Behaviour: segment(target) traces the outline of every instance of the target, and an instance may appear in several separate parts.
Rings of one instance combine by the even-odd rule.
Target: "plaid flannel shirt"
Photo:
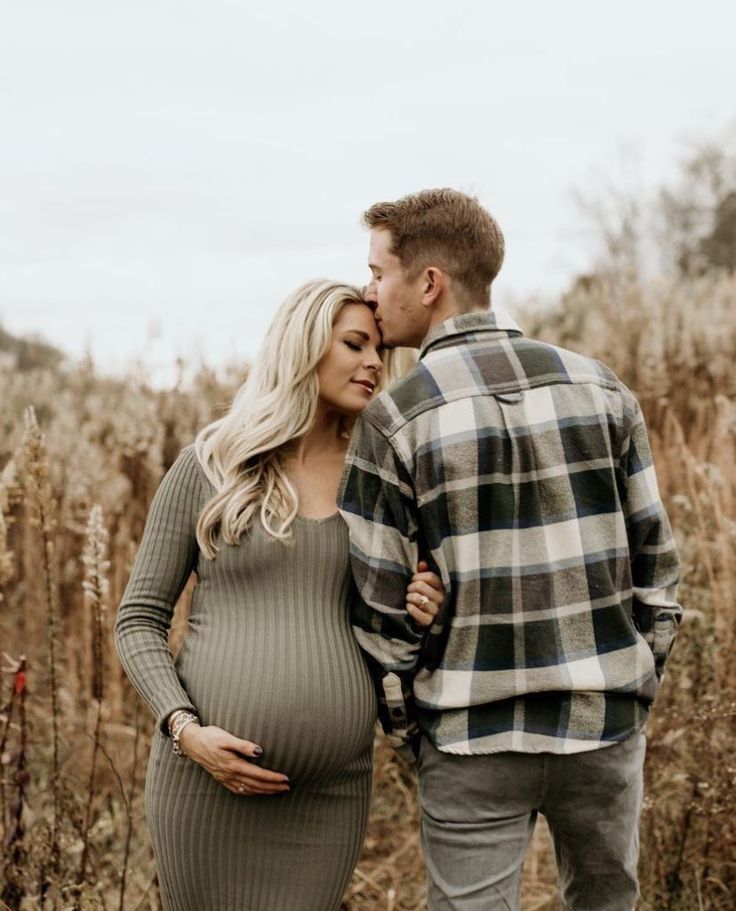
[[[475,313],[456,316],[429,331],[413,372],[370,404],[356,423],[339,494],[339,507],[350,529],[352,568],[358,591],[354,611],[354,630],[376,677],[382,725],[396,749],[414,748],[421,731],[442,751],[466,754],[502,751],[570,753],[599,748],[628,737],[644,724],[682,613],[676,599],[678,559],[669,523],[660,499],[642,412],[634,396],[606,366],[581,355],[526,338],[507,314]],[[405,589],[420,557],[428,560],[446,586],[446,601],[429,633],[418,633],[405,611]]]

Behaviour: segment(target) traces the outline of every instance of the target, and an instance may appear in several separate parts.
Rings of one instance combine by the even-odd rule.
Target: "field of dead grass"
[[[104,379],[88,364],[20,372],[1,363],[0,440],[0,805],[0,908],[152,911],[160,907],[142,803],[142,787],[152,721],[122,674],[112,643],[112,622],[140,537],[148,505],[163,472],[200,426],[222,410],[238,377],[220,381],[204,370],[193,383],[164,392],[151,390],[143,381]],[[734,661],[736,553],[736,278],[712,275],[698,280],[654,283],[582,281],[554,308],[520,317],[528,333],[604,360],[639,395],[648,422],[660,483],[676,533],[683,563],[681,594],[686,616],[648,729],[647,796],[641,831],[642,910],[648,911],[724,911],[736,906],[736,672]],[[344,903],[346,908],[414,911],[424,906],[423,868],[417,833],[417,807],[411,774],[397,764],[381,739],[377,740],[373,810],[365,848]],[[540,825],[525,871],[524,911],[557,908],[555,875],[545,828]],[[174,651],[182,641],[190,589],[183,594],[170,637]]]

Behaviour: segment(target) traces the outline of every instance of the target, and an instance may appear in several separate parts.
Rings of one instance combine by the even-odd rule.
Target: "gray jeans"
[[[638,827],[643,795],[642,771],[647,739],[639,732],[621,743],[588,752],[566,755],[505,752],[471,757],[441,753],[423,736],[419,757],[419,795],[422,813],[422,838],[428,874],[428,910],[436,911],[519,911],[522,865],[539,811],[546,817],[552,834],[565,911],[633,911],[638,896],[637,865],[639,845]]]

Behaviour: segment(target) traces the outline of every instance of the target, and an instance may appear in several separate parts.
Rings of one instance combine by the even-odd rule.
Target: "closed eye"
[[[362,350],[362,346],[354,342],[348,341],[346,339],[345,343],[348,347],[355,351],[360,351]]]

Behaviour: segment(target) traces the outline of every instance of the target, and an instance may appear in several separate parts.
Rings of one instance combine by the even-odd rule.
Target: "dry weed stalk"
[[[736,490],[733,455],[736,442],[736,405],[720,395],[710,402],[709,445],[705,450],[701,440],[689,440],[688,430],[674,414],[667,415],[661,429],[659,468],[671,492],[672,515],[682,558],[682,600],[685,607],[685,621],[649,728],[648,799],[643,819],[642,838],[646,860],[643,875],[645,896],[653,903],[644,907],[688,910],[697,906],[712,909],[732,909],[736,892],[736,876],[730,860],[736,851],[733,795],[736,791],[736,673],[732,659],[736,635],[736,613],[733,600],[734,568],[736,557],[736,523],[730,510]],[[696,448],[711,455],[707,461],[697,456]]]
[[[90,512],[86,533],[86,542],[82,558],[85,568],[83,587],[85,600],[92,613],[92,666],[91,695],[95,704],[95,718],[92,753],[82,834],[83,846],[77,877],[78,885],[84,880],[89,851],[89,840],[97,759],[101,744],[100,738],[104,689],[103,634],[103,617],[105,609],[105,597],[109,588],[107,574],[111,563],[107,558],[108,534],[104,525],[101,507],[95,504]]]
[[[8,549],[8,527],[6,519],[0,502],[0,604],[2,604],[4,597],[3,590],[8,582],[12,580],[15,570],[14,553]]]
[[[140,724],[141,702],[137,699],[134,723],[135,729],[130,789],[125,803],[127,826],[120,877],[118,911],[124,911],[127,882],[127,876],[134,830],[133,808],[135,804],[138,767],[140,736]]]
[[[0,474],[0,605],[4,605],[4,610],[0,611],[0,634],[9,617],[8,597],[8,591],[23,581],[24,574],[22,562],[15,550],[11,548],[11,539],[14,527],[18,525],[18,508],[22,506],[24,499],[24,492],[22,480],[19,475],[16,459],[11,454]],[[22,617],[19,626],[24,627],[25,617]],[[0,448],[0,459],[4,456]]]
[[[59,711],[56,646],[57,615],[54,552],[55,511],[50,479],[49,464],[43,435],[40,431],[33,406],[25,411],[25,431],[22,444],[22,462],[23,482],[31,524],[37,528],[41,539],[41,562],[46,608],[49,680],[51,703],[52,761],[52,791],[53,799],[49,857],[52,877],[57,878],[61,860],[60,840]],[[48,888],[53,883],[45,882],[43,887]]]
[[[27,788],[29,783],[28,762],[28,733],[26,703],[27,685],[27,668],[25,655],[12,664],[6,669],[14,676],[7,710],[7,721],[3,736],[2,748],[0,754],[4,765],[6,757],[10,762],[12,758],[5,753],[6,736],[10,726],[14,705],[18,704],[18,725],[19,735],[18,746],[15,757],[15,793],[9,808],[10,814],[3,841],[3,861],[0,865],[1,880],[0,900],[12,908],[17,907],[23,895],[23,879],[26,856],[25,831],[23,819]]]
[[[3,652],[2,657],[6,665],[0,669],[0,692],[2,692],[3,674],[12,675],[14,679],[11,683],[9,695],[0,712],[0,724],[2,724],[2,733],[0,737],[0,830],[3,836],[9,831],[9,825],[6,791],[6,777],[5,772],[12,760],[12,756],[7,749],[11,728],[16,700],[20,691],[18,673],[22,674],[21,682],[25,687],[26,659],[24,655],[17,661],[13,660],[9,654]]]

